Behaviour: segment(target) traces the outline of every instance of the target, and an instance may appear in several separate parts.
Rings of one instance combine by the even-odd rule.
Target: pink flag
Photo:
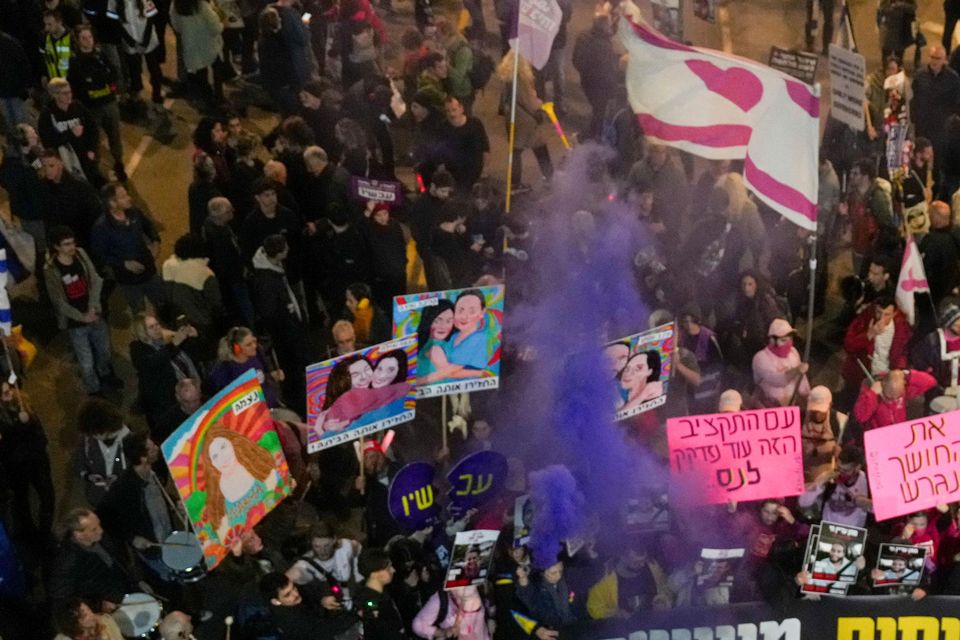
[[[759,63],[712,50],[693,47],[674,42],[654,30],[634,11],[634,15],[621,20],[620,36],[629,53],[627,85],[630,102],[647,137],[655,141],[712,159],[744,159],[744,181],[766,204],[799,226],[815,231],[818,181],[819,95],[808,85]]]
[[[554,39],[560,27],[562,16],[562,11],[556,0],[520,0],[517,39],[513,46],[517,46],[520,54],[524,56],[536,69],[542,69],[548,61]]]
[[[911,327],[915,324],[915,292],[929,292],[929,287],[921,257],[912,235],[908,235],[895,295],[896,304],[905,315]]]

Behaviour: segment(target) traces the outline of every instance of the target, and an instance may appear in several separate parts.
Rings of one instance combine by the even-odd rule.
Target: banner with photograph
[[[409,335],[315,364],[306,368],[306,392],[309,429],[307,451],[311,453],[414,420],[418,362],[415,336]]]
[[[927,549],[921,546],[886,543],[881,543],[873,583],[877,587],[892,587],[899,586],[916,587],[922,578]]]
[[[660,406],[666,402],[671,371],[675,336],[675,325],[671,322],[641,333],[636,334],[608,343],[603,350],[610,364],[617,393],[615,420],[624,420]]]
[[[811,542],[810,557],[812,564],[808,569],[812,579],[811,583],[803,586],[802,590],[807,592],[834,593],[840,588],[846,594],[846,587],[856,582],[859,572],[865,565],[864,552],[867,534],[867,529],[821,521],[815,542]]]
[[[485,583],[490,571],[495,547],[500,531],[492,530],[472,530],[464,532],[457,533],[453,545],[450,562],[444,583],[444,590]]]
[[[203,405],[161,444],[161,449],[202,549],[207,568],[211,569],[219,563],[242,533],[252,528],[292,491],[288,467],[255,371],[249,369]]]
[[[866,431],[864,437],[868,479],[875,517],[881,521],[960,500],[960,455],[956,446],[960,439],[960,412],[954,411]]]
[[[393,305],[394,336],[416,334],[418,338],[418,367],[417,398],[425,398],[497,388],[499,384],[504,302],[504,286],[493,286],[404,295],[395,297]]]
[[[530,533],[533,517],[534,505],[528,494],[524,494],[515,498],[513,516],[514,535],[513,546],[517,548],[527,545],[530,541]]]
[[[732,500],[740,502],[769,498],[800,495],[804,491],[800,416],[798,407],[792,406],[739,412],[672,418],[666,422],[671,465],[672,490],[676,499],[686,504],[722,504]]]
[[[703,548],[700,554],[701,571],[696,575],[695,586],[705,602],[712,604],[728,604],[730,599],[730,593],[739,564],[746,553],[744,548],[723,549]]]

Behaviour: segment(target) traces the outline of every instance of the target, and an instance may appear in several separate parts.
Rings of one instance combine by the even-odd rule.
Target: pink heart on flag
[[[690,70],[700,78],[709,90],[727,99],[743,111],[748,112],[761,100],[763,93],[763,84],[752,72],[735,66],[725,70],[721,69],[711,62],[703,60],[687,60],[686,64]]]

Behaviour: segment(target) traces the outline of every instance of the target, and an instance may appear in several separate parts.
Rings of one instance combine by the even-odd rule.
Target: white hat
[[[795,330],[786,319],[778,318],[772,321],[768,330],[768,336],[780,338],[787,337],[795,333]]]
[[[807,411],[828,412],[832,403],[832,392],[825,386],[820,385],[811,389],[807,402]]]

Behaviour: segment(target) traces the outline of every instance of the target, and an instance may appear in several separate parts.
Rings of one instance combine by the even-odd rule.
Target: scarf
[[[780,358],[787,358],[790,354],[794,344],[790,343],[785,345],[768,345],[767,349],[777,357]]]

